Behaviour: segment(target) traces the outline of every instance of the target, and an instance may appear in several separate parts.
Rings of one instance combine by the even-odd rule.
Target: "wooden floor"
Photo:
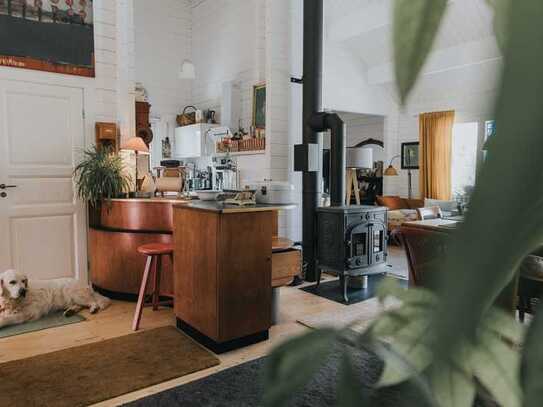
[[[153,394],[209,375],[221,370],[264,356],[275,346],[287,338],[302,333],[306,328],[295,321],[299,318],[306,317],[323,312],[341,312],[348,307],[303,291],[293,287],[283,287],[280,294],[280,322],[271,328],[270,340],[218,356],[222,364],[215,367],[176,379],[94,405],[97,406],[115,406]],[[86,312],[81,313],[88,319],[83,322],[12,337],[0,339],[0,363],[64,349],[133,333],[131,329],[131,325],[135,304],[126,302],[114,302],[110,308],[96,315],[91,315]],[[149,308],[145,308],[140,331],[163,326],[176,324],[172,309],[164,309],[154,312]]]
[[[135,303],[114,302],[110,308],[96,315],[91,315],[86,312],[81,313],[88,319],[84,322],[12,337],[0,339],[0,363],[64,349],[133,333],[130,329]],[[303,332],[306,328],[296,322],[296,318],[325,311],[342,310],[345,306],[305,292],[296,288],[286,287],[281,289],[281,311],[279,324],[271,328],[270,340],[218,356],[222,363],[215,367],[157,385],[98,404],[95,406],[114,406],[171,388],[206,376],[216,372],[266,355],[270,349],[286,338]],[[140,330],[145,330],[176,323],[172,309],[164,309],[154,312],[149,308],[145,308]]]

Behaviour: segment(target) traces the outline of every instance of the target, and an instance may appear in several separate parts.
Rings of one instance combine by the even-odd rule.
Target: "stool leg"
[[[162,256],[158,255],[156,259],[154,267],[154,285],[152,301],[153,305],[153,309],[154,311],[158,310],[159,299],[160,291],[160,282],[161,274],[162,260]]]
[[[153,256],[148,256],[147,259],[145,268],[141,284],[135,313],[133,321],[132,328],[136,332],[138,329],[142,314],[143,306],[144,306],[145,298],[149,276],[153,261]]]

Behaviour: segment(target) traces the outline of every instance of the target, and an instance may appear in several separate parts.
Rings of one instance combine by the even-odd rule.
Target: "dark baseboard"
[[[244,347],[269,339],[269,331],[267,330],[263,331],[247,336],[220,343],[215,341],[197,330],[185,322],[177,318],[177,327],[183,332],[211,351],[217,354],[221,354],[230,351]]]

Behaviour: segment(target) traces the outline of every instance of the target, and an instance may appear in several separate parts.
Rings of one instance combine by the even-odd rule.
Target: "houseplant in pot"
[[[113,198],[124,196],[129,189],[130,185],[130,180],[123,172],[124,166],[121,157],[113,153],[110,148],[96,146],[84,151],[84,158],[76,167],[74,171],[74,177],[77,188],[77,194],[80,199],[89,202],[89,224],[94,225],[99,224],[101,210],[103,202]]]

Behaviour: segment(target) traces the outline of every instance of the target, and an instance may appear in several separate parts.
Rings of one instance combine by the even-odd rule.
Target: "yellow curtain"
[[[419,173],[421,196],[434,199],[447,200],[451,200],[451,161],[452,139],[452,131],[455,115],[454,111],[424,113],[419,116],[419,138],[420,142],[419,163],[420,173]]]

